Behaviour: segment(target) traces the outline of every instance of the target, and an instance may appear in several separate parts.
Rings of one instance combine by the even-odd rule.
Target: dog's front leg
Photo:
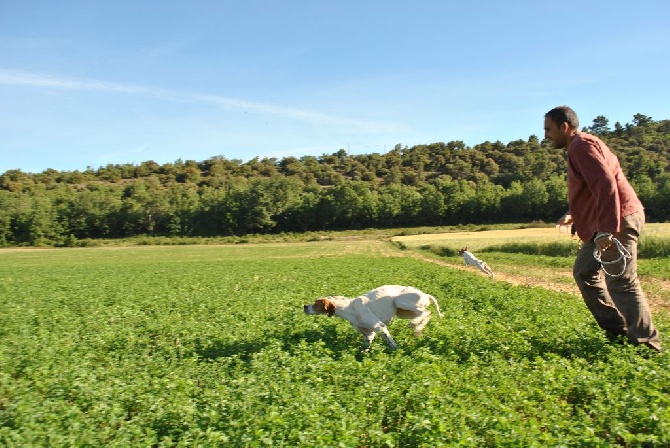
[[[376,332],[380,333],[380,334],[387,344],[390,349],[396,349],[397,345],[390,333],[387,327],[383,322],[379,322],[374,328]]]
[[[359,326],[358,330],[363,336],[364,340],[364,344],[363,351],[368,351],[370,348],[371,344],[374,339],[376,334],[373,330],[366,328],[360,328]]]

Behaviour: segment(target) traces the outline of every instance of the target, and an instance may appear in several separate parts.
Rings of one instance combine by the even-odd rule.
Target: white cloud
[[[402,129],[398,124],[378,121],[368,121],[342,117],[306,110],[215,95],[207,95],[190,92],[178,91],[123,84],[88,78],[60,78],[42,74],[10,70],[0,68],[0,84],[21,87],[39,87],[63,90],[90,91],[143,95],[170,101],[179,101],[212,104],[287,118],[292,120],[324,125],[347,126],[350,131],[361,132],[385,132]]]

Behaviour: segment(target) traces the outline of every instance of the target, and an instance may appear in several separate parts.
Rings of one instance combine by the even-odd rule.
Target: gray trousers
[[[639,236],[645,221],[645,213],[641,211],[622,218],[621,231],[616,237],[630,253],[632,258],[628,260],[625,270],[620,277],[607,276],[600,269],[600,264],[594,259],[593,252],[596,246],[593,240],[584,242],[578,252],[573,269],[573,275],[585,302],[600,327],[606,331],[609,336],[625,335],[634,344],[644,344],[661,352],[661,344],[659,334],[652,321],[651,314],[646,297],[641,287],[637,273],[637,245]],[[602,254],[602,261],[612,260],[618,258],[618,252],[614,245]],[[608,273],[615,274],[621,272],[623,262],[606,266]]]

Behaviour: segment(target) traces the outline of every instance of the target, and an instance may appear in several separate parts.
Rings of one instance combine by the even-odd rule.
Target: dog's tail
[[[443,315],[440,310],[437,300],[432,295],[428,295],[429,299],[432,301],[436,308],[438,314],[442,319]]]

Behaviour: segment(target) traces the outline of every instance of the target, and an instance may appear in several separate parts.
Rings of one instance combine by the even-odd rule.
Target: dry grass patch
[[[401,236],[393,237],[391,241],[401,243],[408,247],[415,247],[427,245],[443,245],[455,248],[467,246],[471,251],[476,252],[489,246],[509,243],[528,242],[542,242],[542,243],[571,241],[571,238],[569,234],[559,232],[554,228],[528,228],[526,229],[501,230],[432,234]],[[578,244],[576,239],[574,244]]]
[[[442,245],[457,248],[467,246],[471,251],[475,252],[493,245],[497,246],[514,243],[548,243],[572,241],[576,248],[579,244],[579,240],[566,233],[561,232],[554,227],[547,228],[532,228],[458,232],[397,236],[390,239],[411,248],[427,245]],[[644,228],[640,238],[649,238],[670,239],[670,223],[647,223]]]

